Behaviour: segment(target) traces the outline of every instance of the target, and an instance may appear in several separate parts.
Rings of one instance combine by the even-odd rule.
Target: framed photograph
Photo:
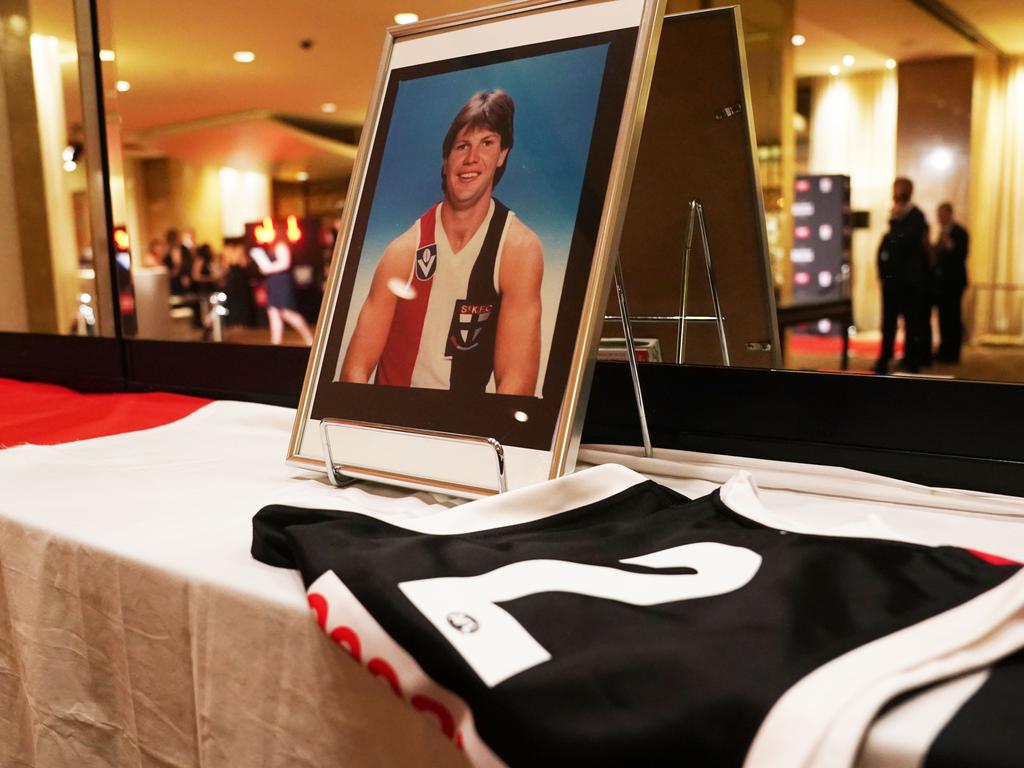
[[[375,94],[365,126],[290,447],[290,463],[324,470],[320,420],[333,419],[391,427],[377,431],[342,426],[331,428],[331,459],[349,475],[473,497],[496,490],[494,456],[476,444],[434,439],[428,432],[491,438],[503,446],[508,488],[522,487],[572,470],[639,134],[639,120],[649,84],[663,0],[563,0],[559,2],[520,2],[388,30]]]

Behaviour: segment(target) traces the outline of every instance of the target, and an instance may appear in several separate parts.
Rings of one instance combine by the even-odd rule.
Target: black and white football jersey
[[[253,555],[264,562],[301,570],[311,606],[325,632],[415,708],[430,714],[476,764],[545,765],[841,766],[853,764],[865,730],[883,706],[900,694],[992,663],[1024,646],[1019,615],[1024,604],[1024,575],[1017,564],[991,562],[963,549],[779,529],[759,504],[749,476],[741,475],[710,496],[692,501],[623,467],[607,465],[537,486],[468,504],[417,522],[418,530],[404,529],[358,513],[268,506],[254,518]]]
[[[978,690],[969,696],[942,727],[924,751],[923,768],[959,768],[963,766],[977,766],[981,768],[1016,768],[1024,763],[1024,651],[1020,651],[973,675],[980,677]]]
[[[901,696],[891,702],[872,725],[857,763],[858,768],[1020,768],[1024,760],[1024,651],[1019,651],[994,664]]]

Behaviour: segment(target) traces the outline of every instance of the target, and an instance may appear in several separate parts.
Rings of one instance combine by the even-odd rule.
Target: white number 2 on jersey
[[[490,688],[513,676],[549,660],[551,656],[517,620],[496,604],[534,594],[548,592],[566,592],[646,606],[728,593],[746,585],[757,572],[763,559],[751,549],[704,541],[670,548],[619,562],[653,568],[694,568],[695,574],[648,574],[560,560],[542,559],[516,562],[473,577],[442,577],[403,582],[398,587],[423,615],[437,628]]]

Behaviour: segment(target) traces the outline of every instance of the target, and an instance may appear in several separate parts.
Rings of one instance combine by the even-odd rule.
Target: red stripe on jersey
[[[436,205],[420,216],[420,240],[413,261],[411,285],[416,295],[410,299],[398,299],[388,337],[377,369],[376,384],[409,387],[418,352],[435,270],[427,280],[420,280],[416,274],[416,261],[421,248],[435,245],[434,258],[437,259],[435,229]]]
[[[990,564],[1002,566],[1011,565],[1022,565],[1019,562],[978,550],[968,549],[968,552]]]

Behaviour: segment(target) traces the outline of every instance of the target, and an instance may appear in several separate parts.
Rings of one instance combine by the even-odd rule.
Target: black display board
[[[852,281],[851,272],[850,177],[843,175],[801,175],[796,177],[794,199],[791,208],[793,223],[793,246],[790,252],[792,267],[792,304],[813,303],[850,297]]]

